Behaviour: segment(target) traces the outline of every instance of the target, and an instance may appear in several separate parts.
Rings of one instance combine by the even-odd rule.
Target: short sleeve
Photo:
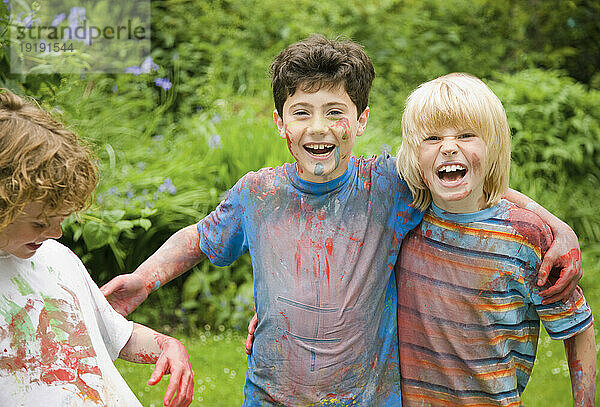
[[[229,192],[224,200],[219,204],[217,208],[197,224],[200,242],[199,247],[212,263],[218,266],[225,266],[230,264],[238,258],[248,250],[247,238],[244,228],[244,212],[249,204],[248,198],[244,199],[245,184],[251,174],[247,174],[246,176],[239,180],[236,184]]]
[[[130,338],[133,330],[133,322],[126,319],[120,314],[113,309],[87,271],[84,265],[77,258],[80,271],[84,276],[84,280],[90,293],[92,306],[100,333],[110,356],[113,361],[117,359],[122,349],[126,344]]]
[[[551,286],[549,282],[543,287],[537,286],[535,282],[541,260],[552,243],[552,234],[548,226],[539,219],[538,223],[524,221],[524,216],[520,216],[520,225],[530,225],[525,229],[530,233],[524,233],[527,242],[533,250],[531,257],[535,257],[531,263],[537,265],[529,277],[527,290],[530,301],[534,304],[536,312],[548,334],[553,340],[563,340],[571,337],[583,331],[593,324],[593,316],[581,289],[578,287],[567,301],[560,301],[550,304],[542,304],[542,298],[539,294],[540,291]],[[536,250],[540,250],[538,254],[534,254]],[[518,228],[515,221],[513,226]],[[538,234],[531,231],[536,229]],[[521,210],[520,213],[528,213]],[[538,219],[536,214],[534,219]]]
[[[593,317],[589,306],[581,290],[578,286],[569,299],[565,301],[560,301],[546,305],[542,305],[540,300],[536,305],[536,311],[546,330],[551,338],[557,340],[565,340],[589,328],[593,323]]]

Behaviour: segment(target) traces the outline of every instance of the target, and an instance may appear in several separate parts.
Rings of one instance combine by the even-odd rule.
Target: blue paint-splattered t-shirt
[[[396,289],[393,269],[403,236],[420,222],[423,214],[408,205],[412,200],[408,187],[397,175],[394,159],[385,154],[377,158],[351,158],[347,171],[340,178],[321,184],[303,181],[298,175],[294,164],[251,172],[238,181],[218,208],[198,224],[201,249],[215,265],[229,265],[246,251],[250,251],[254,276],[254,293],[258,322],[252,354],[248,359],[244,406],[267,405],[305,406],[314,405],[401,406],[400,395],[396,317]]]

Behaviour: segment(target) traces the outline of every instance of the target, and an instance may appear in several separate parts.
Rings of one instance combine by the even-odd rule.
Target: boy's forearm
[[[119,354],[119,358],[125,360],[136,363],[155,364],[160,356],[167,341],[175,339],[163,334],[161,334],[145,326],[134,323],[133,331],[130,338]]]
[[[515,190],[509,188],[505,194],[504,198],[522,208],[530,210],[540,217],[551,229],[554,234],[560,231],[567,230],[572,230],[567,224],[530,198],[523,194]]]
[[[196,225],[190,225],[180,230],[174,234],[151,256],[138,267],[134,273],[140,276],[143,280],[148,293],[187,271],[193,267],[206,257],[199,247],[199,236]]]
[[[573,403],[574,406],[594,406],[596,373],[596,347],[593,326],[591,326],[583,332],[575,336],[564,341],[564,344],[568,362],[572,387]]]

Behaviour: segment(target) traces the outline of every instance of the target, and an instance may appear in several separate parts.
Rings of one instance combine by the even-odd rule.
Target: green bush
[[[501,75],[490,85],[504,103],[513,133],[511,186],[534,198],[545,207],[571,225],[578,234],[584,254],[584,266],[591,277],[600,271],[600,221],[596,215],[600,196],[600,91],[589,89],[570,78],[557,72],[536,70],[528,70],[512,75]],[[593,279],[588,277],[583,282],[584,287],[596,290],[600,287]]]

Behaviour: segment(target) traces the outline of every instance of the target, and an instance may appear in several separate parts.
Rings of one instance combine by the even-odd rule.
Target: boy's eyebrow
[[[290,109],[296,107],[313,107],[315,106],[311,104],[306,102],[297,102],[289,106]],[[346,103],[342,101],[338,101],[340,102],[330,102],[326,103],[323,105],[324,107],[337,106],[341,106],[348,107]]]

